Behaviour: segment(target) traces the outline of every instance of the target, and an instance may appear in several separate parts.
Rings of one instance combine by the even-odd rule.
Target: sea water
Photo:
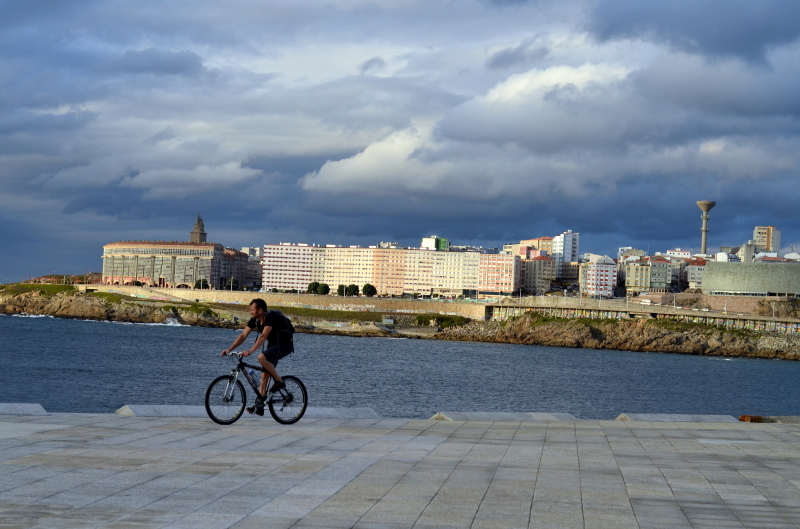
[[[564,348],[409,339],[368,338],[299,334],[295,336],[296,352],[278,363],[280,373],[297,375],[308,387],[310,407],[371,407],[384,417],[427,418],[440,411],[507,411],[566,412],[585,419],[613,419],[621,413],[652,413],[800,415],[800,362]],[[218,355],[233,342],[239,331],[182,326],[175,323],[152,325],[70,320],[42,317],[0,316],[0,402],[38,402],[51,412],[112,412],[126,404],[163,404],[202,405],[207,386],[212,379],[229,371],[228,363]]]

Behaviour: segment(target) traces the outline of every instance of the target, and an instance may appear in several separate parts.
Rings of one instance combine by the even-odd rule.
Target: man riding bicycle
[[[244,342],[254,328],[259,333],[254,345],[249,350],[241,352],[243,357],[248,357],[260,348],[263,348],[257,359],[266,372],[262,373],[260,387],[260,394],[257,398],[255,405],[247,408],[248,412],[263,416],[266,397],[266,387],[270,376],[275,380],[269,392],[276,392],[286,387],[275,368],[279,360],[294,351],[293,346],[292,334],[289,321],[283,314],[276,310],[268,311],[266,302],[258,297],[250,302],[250,313],[252,317],[241,334],[234,341],[230,348],[223,350],[221,356],[225,356]],[[263,349],[265,341],[268,348]]]

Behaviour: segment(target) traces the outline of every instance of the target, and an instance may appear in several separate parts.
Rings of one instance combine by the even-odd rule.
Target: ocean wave
[[[175,318],[170,318],[164,322],[160,323],[150,323],[128,322],[123,321],[103,320],[83,319],[79,319],[76,321],[82,321],[89,322],[110,324],[117,325],[125,325],[148,326],[172,326],[181,327],[185,326],[189,327],[190,325],[179,323]]]
[[[23,313],[19,314],[12,314],[11,317],[32,318],[54,318],[54,316],[50,315],[28,314]]]

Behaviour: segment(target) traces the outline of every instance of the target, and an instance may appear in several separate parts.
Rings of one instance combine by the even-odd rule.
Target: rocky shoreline
[[[532,312],[507,321],[475,322],[441,329],[426,327],[386,327],[372,323],[348,323],[347,313],[343,313],[342,322],[308,322],[296,318],[295,330],[302,333],[353,336],[427,338],[433,339],[616,350],[735,357],[800,360],[800,336],[727,330],[703,325],[678,323],[670,320],[588,320],[584,319],[566,320],[551,318]],[[192,326],[238,329],[244,325],[241,318],[223,315],[202,304],[158,302],[128,299],[102,293],[82,294],[72,291],[50,293],[33,289],[24,293],[0,290],[0,314],[50,315],[54,317],[139,323],[166,323],[171,321]]]

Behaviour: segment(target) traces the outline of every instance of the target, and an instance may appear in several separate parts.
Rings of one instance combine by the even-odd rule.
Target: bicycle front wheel
[[[245,408],[246,402],[246,394],[242,383],[230,375],[224,375],[215,379],[209,386],[206,392],[205,399],[205,407],[208,415],[214,422],[224,425],[232,424],[240,418]]]
[[[307,393],[304,384],[297,378],[293,376],[284,376],[282,379],[287,387],[275,393],[270,397],[268,406],[270,413],[275,420],[282,424],[291,424],[295,423],[301,419],[306,410],[307,404]]]

